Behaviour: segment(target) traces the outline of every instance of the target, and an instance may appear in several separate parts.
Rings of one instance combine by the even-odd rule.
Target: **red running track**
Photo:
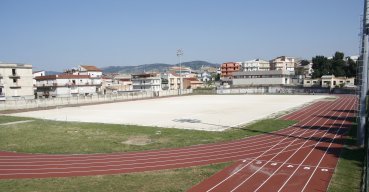
[[[301,121],[293,127],[296,129],[291,131],[283,137],[279,137],[274,144],[271,145],[259,155],[252,158],[245,158],[239,161],[209,178],[203,182],[193,187],[190,191],[253,191],[326,191],[332,176],[338,160],[340,152],[343,146],[343,137],[345,133],[350,127],[355,116],[357,101],[355,96],[342,96],[334,102],[323,102],[324,104],[314,110],[302,110],[283,117],[285,119],[296,119]],[[309,121],[303,118],[309,116]]]
[[[25,154],[6,152],[0,152],[0,179],[37,178],[78,176],[113,174],[179,168],[225,162],[236,161],[236,163],[194,187],[190,191],[300,191],[326,190],[328,184],[336,164],[342,145],[342,136],[351,124],[350,120],[355,116],[356,96],[340,96],[336,101],[320,101],[283,117],[285,119],[299,120],[299,123],[282,130],[230,142],[194,146],[175,149],[168,149],[127,153],[103,154],[68,155]]]

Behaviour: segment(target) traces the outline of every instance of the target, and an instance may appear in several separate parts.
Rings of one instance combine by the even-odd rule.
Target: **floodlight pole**
[[[177,55],[179,59],[180,73],[180,95],[182,94],[183,86],[182,72],[181,63],[181,56],[183,56],[183,51],[182,49],[178,49],[177,51]]]
[[[368,0],[364,0],[364,15],[363,19],[362,44],[361,57],[362,55],[361,81],[359,85],[360,85],[360,93],[359,100],[360,104],[359,115],[359,124],[357,132],[357,143],[360,147],[364,145],[366,130],[365,125],[366,127],[366,101],[368,89],[368,70],[369,48],[369,14]]]

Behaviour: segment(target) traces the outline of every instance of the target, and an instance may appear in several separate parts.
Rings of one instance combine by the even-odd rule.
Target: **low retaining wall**
[[[121,94],[111,95],[101,95],[85,96],[62,98],[32,99],[34,100],[9,100],[0,102],[0,111],[9,110],[29,109],[36,108],[43,108],[61,106],[71,105],[90,104],[107,102],[124,101],[134,100],[159,97],[176,96],[180,95],[178,90],[166,90],[168,91],[146,92],[133,92]],[[192,88],[187,90],[182,90],[183,95],[192,94]]]
[[[324,88],[312,87],[306,88],[308,87],[294,87],[272,86],[263,86],[255,87],[257,86],[253,87],[233,88],[226,89],[208,90],[193,90],[194,95],[195,94],[200,94],[204,95],[209,94],[330,94],[328,93],[335,94],[355,94],[355,89],[336,88],[334,89]]]

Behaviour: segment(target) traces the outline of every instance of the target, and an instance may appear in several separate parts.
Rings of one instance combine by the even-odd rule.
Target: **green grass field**
[[[273,119],[266,119],[247,126],[241,129],[233,129],[222,132],[212,132],[189,130],[139,126],[90,123],[64,122],[41,120],[37,119],[31,122],[11,125],[0,125],[0,151],[11,151],[31,153],[66,154],[106,153],[118,152],[139,151],[166,148],[171,148],[218,142],[234,140],[254,135],[270,132],[284,128],[297,122],[295,121],[288,121]],[[0,116],[0,122],[25,120],[21,118],[12,119],[14,117]]]
[[[5,192],[115,192],[119,191],[124,192],[176,192],[185,191],[205,179],[228,166],[231,163],[223,163],[212,165],[171,170],[167,170],[127,174],[81,177],[59,178],[37,179],[7,180],[0,180],[0,191]]]

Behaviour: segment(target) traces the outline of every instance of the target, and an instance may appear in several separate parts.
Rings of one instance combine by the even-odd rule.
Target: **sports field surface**
[[[342,149],[346,132],[350,130],[356,114],[357,102],[357,96],[341,96],[334,100],[325,100],[317,102],[280,118],[287,120],[299,120],[296,124],[285,129],[270,133],[233,141],[213,144],[199,145],[183,148],[167,149],[139,152],[107,154],[68,155],[27,154],[7,152],[0,152],[0,179],[40,178],[114,174],[180,168],[213,164],[231,161],[235,163],[193,187],[189,191],[310,191],[326,191],[329,185]]]
[[[15,116],[19,116],[61,121],[91,122],[102,123],[151,126],[170,128],[175,128],[214,131],[222,131],[231,127],[236,127],[242,125],[301,106],[326,97],[317,95],[221,95],[207,96],[199,95],[197,96],[191,96],[164,98],[151,100],[144,100],[104,104],[74,107],[68,107],[37,111],[26,112],[13,114]]]

